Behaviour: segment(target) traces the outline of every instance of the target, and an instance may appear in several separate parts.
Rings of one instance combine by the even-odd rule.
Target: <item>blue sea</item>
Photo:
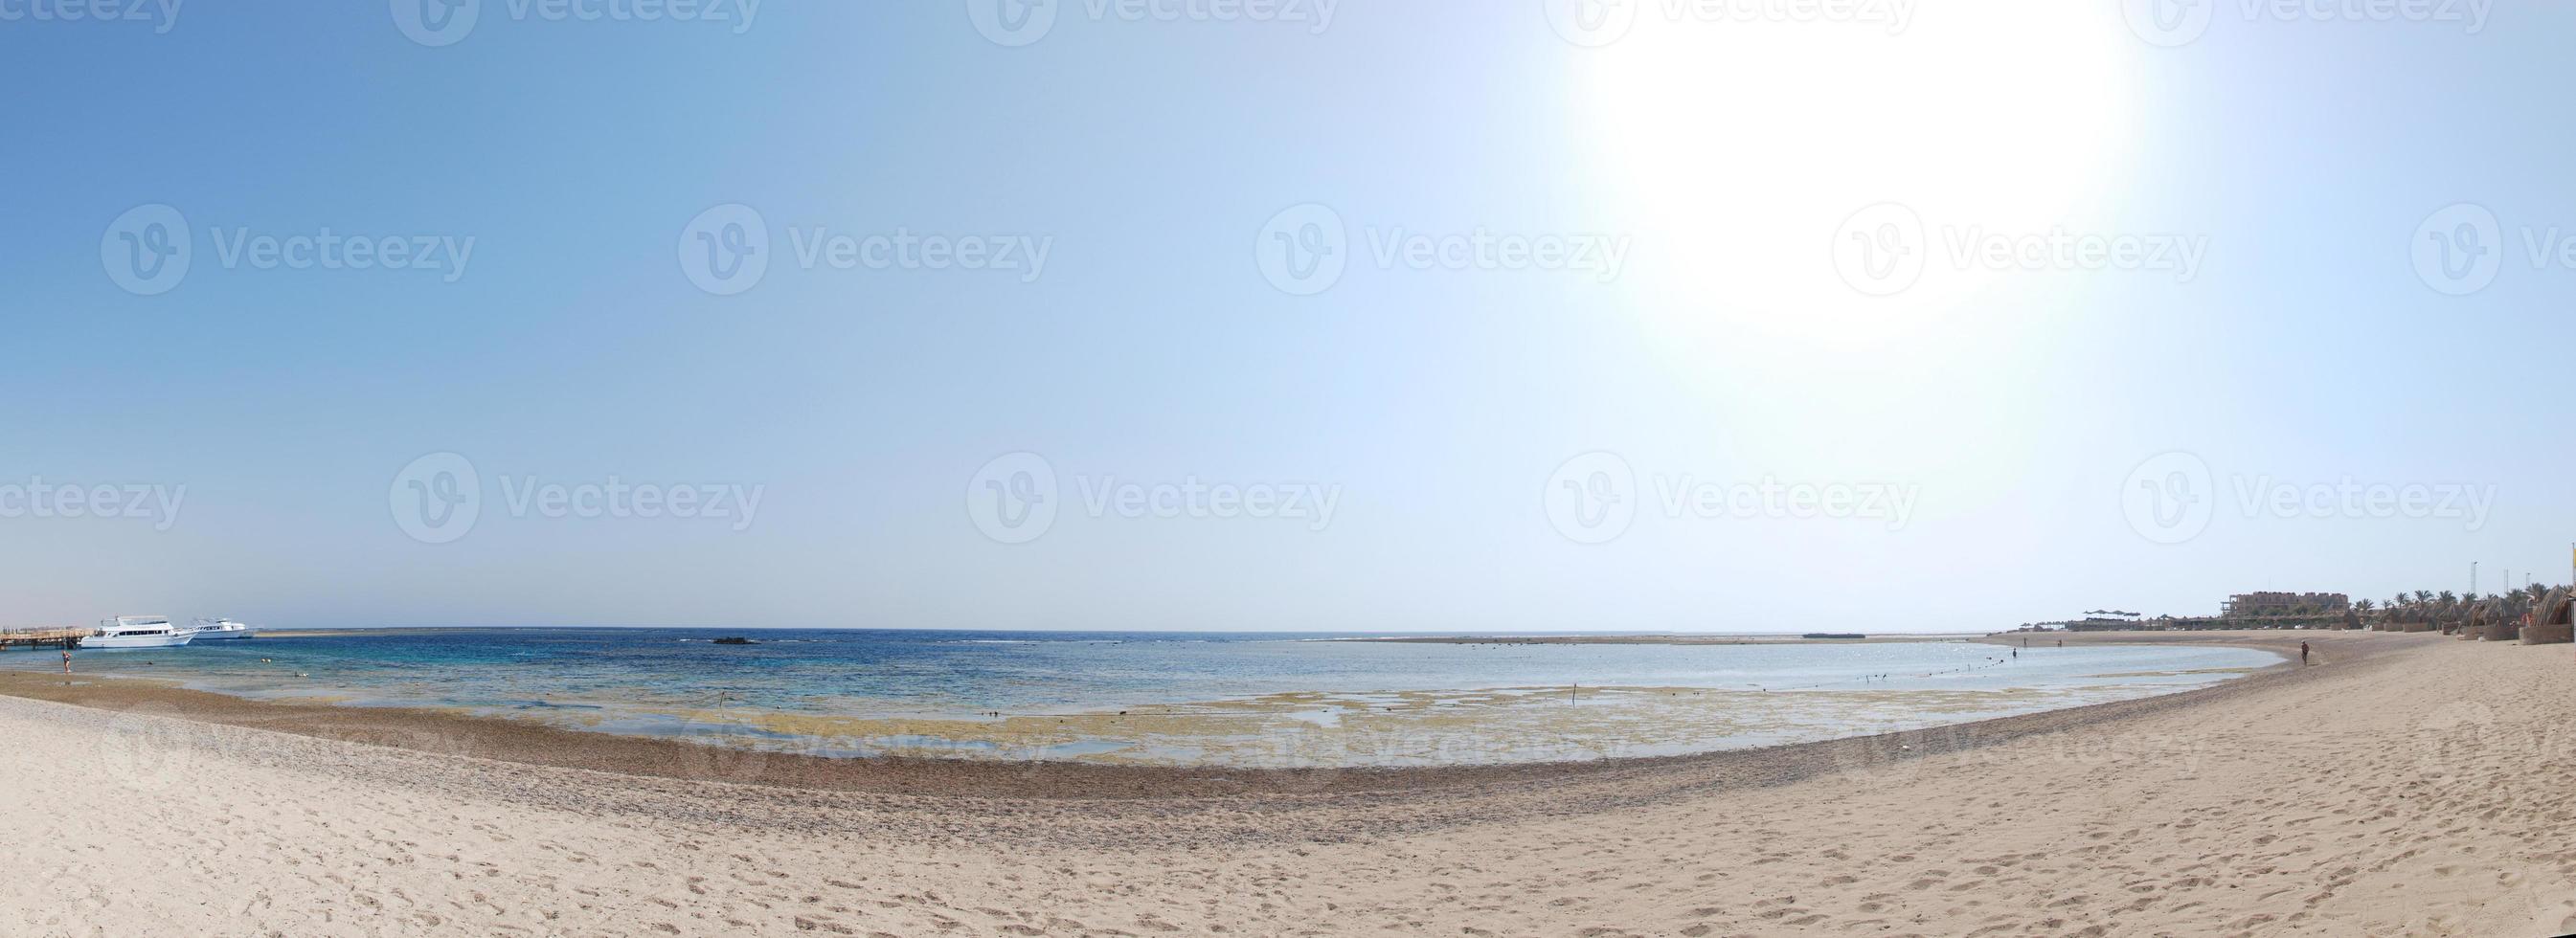
[[[2133,646],[2032,647],[2015,658],[2008,647],[1959,641],[1849,644],[1443,644],[1352,641],[1350,635],[528,628],[368,631],[200,643],[179,649],[78,652],[76,671],[172,679],[188,687],[243,697],[453,710],[607,732],[676,736],[713,744],[856,757],[888,753],[1165,764],[1338,765],[1498,762],[1682,753],[1886,731],[2203,687],[2278,662],[2269,652],[2213,647]],[[8,653],[0,667],[54,669],[52,654]],[[755,645],[716,645],[722,635],[747,635]]]

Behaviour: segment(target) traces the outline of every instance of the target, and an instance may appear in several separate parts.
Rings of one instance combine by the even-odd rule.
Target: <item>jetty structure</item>
[[[94,633],[90,628],[40,628],[38,629],[0,630],[0,649],[55,647],[76,648],[82,640]]]

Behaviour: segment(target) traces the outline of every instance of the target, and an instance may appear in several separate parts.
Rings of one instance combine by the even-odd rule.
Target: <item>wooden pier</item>
[[[77,647],[80,641],[92,634],[92,630],[84,628],[58,628],[54,629],[0,630],[0,651],[19,647],[36,648],[52,646],[71,648]]]

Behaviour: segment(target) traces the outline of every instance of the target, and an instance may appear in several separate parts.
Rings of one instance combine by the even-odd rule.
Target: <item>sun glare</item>
[[[2074,205],[2097,196],[2112,177],[2126,101],[2121,23],[2095,6],[2054,0],[2007,0],[1927,8],[1885,3],[1880,21],[1768,23],[1669,15],[1663,3],[1644,4],[1621,39],[1574,56],[1577,120],[1595,150],[1593,164],[1621,222],[1635,227],[1640,255],[1660,255],[1628,284],[1651,326],[1679,338],[1757,335],[1843,344],[1884,342],[1973,313],[1971,299],[1993,277],[1963,270],[1950,260],[1951,242],[1969,232],[2044,233]],[[1892,202],[1921,220],[1922,274],[1881,296],[1855,288],[1836,270],[1835,241],[1855,211]]]

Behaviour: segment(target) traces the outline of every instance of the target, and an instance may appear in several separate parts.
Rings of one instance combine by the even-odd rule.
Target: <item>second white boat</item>
[[[191,634],[195,640],[228,640],[253,638],[257,632],[256,628],[237,621],[226,619],[196,619],[192,625]]]

